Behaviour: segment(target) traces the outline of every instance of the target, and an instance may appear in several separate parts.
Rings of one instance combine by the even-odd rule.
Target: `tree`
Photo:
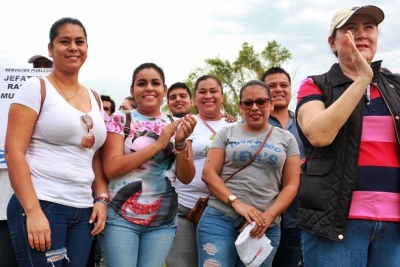
[[[196,79],[202,75],[207,74],[214,75],[220,79],[222,84],[223,84],[224,94],[225,95],[223,105],[225,112],[237,117],[239,114],[239,109],[237,105],[239,97],[239,90],[243,85],[246,82],[253,79],[258,79],[263,75],[264,71],[273,66],[280,66],[290,60],[292,56],[290,52],[287,48],[283,47],[274,40],[268,43],[264,49],[259,54],[255,51],[253,46],[246,42],[242,46],[235,61],[224,60],[218,57],[214,58],[205,59],[205,67],[201,68],[197,68],[189,73],[188,78],[184,81],[193,91]]]

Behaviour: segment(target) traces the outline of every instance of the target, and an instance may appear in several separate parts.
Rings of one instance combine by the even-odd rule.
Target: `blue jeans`
[[[104,262],[107,267],[161,267],[166,259],[175,235],[177,226],[177,217],[169,223],[154,227],[142,226],[134,224],[126,220],[109,207],[108,209],[105,229],[99,236],[100,245],[102,249]]]
[[[38,251],[30,247],[28,241],[26,225],[26,216],[23,209],[15,195],[13,195],[8,205],[7,216],[11,237],[16,254],[19,266],[45,266],[62,267],[70,266],[77,267],[82,267],[86,266],[90,250],[92,239],[91,233],[92,225],[88,223],[93,208],[75,208],[46,201],[40,201],[41,207],[50,224],[51,234],[51,248],[47,251]]]
[[[295,267],[302,266],[301,234],[301,229],[297,227],[298,228],[283,228],[281,224],[281,237],[279,245],[275,256],[273,262],[273,267]]]
[[[240,259],[234,244],[239,234],[239,232],[234,229],[234,223],[235,219],[226,215],[220,211],[210,206],[207,206],[199,222],[197,229],[197,242],[199,257],[199,262],[198,266],[208,266],[207,263],[213,266],[230,267],[243,267],[245,266]],[[280,241],[280,225],[277,225],[268,229],[265,234],[271,240],[271,244],[274,248],[271,253],[263,263],[261,267],[270,267]]]
[[[306,267],[310,266],[327,267],[381,267],[385,266],[396,267],[400,266],[400,222],[387,222],[364,220],[348,220],[347,227],[344,235],[345,239],[344,242],[339,242],[315,235],[302,230],[302,238],[304,258],[304,264]]]

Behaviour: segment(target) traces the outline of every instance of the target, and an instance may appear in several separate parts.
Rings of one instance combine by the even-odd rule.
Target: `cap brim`
[[[53,60],[48,56],[46,55],[35,55],[33,56],[30,58],[29,57],[28,63],[35,63],[33,62],[40,58],[45,58],[51,61]]]
[[[350,19],[356,15],[367,15],[371,17],[377,25],[381,23],[384,19],[384,14],[382,10],[376,6],[368,5],[369,6],[365,6],[361,7],[358,9],[350,16],[346,19],[344,19],[341,23],[336,26],[336,29],[338,29],[344,26]]]

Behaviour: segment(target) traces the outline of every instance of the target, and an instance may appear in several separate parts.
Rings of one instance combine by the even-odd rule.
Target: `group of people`
[[[6,229],[9,233],[19,266],[87,266],[93,236],[98,237],[105,266],[176,267],[203,266],[256,266],[239,255],[234,244],[241,233],[234,227],[240,217],[252,228],[250,235],[252,239],[269,238],[273,250],[257,266],[308,266],[312,267],[385,266],[400,266],[400,195],[400,161],[399,156],[400,130],[400,76],[382,68],[380,61],[372,62],[377,49],[378,26],[384,19],[384,12],[376,6],[345,7],[334,14],[331,24],[328,44],[338,60],[327,73],[308,77],[303,80],[298,91],[296,113],[287,108],[292,97],[290,75],[280,67],[269,68],[260,79],[246,82],[240,90],[238,103],[243,120],[235,123],[229,115],[221,113],[224,96],[223,85],[217,77],[206,74],[198,78],[192,92],[185,83],[176,83],[167,88],[164,71],[154,63],[143,63],[133,71],[129,97],[121,104],[119,112],[109,96],[101,96],[78,82],[79,71],[87,56],[88,42],[85,27],[78,19],[63,18],[55,22],[50,29],[49,55],[53,61],[51,74],[42,78],[32,78],[24,83],[10,106],[5,146],[5,155],[13,194],[8,204]],[[210,200],[198,224],[187,218],[197,199],[210,195]],[[165,96],[171,116],[160,111]]]
[[[102,99],[103,108],[105,115],[105,120],[113,114],[116,110],[116,106],[115,102],[110,96],[106,95],[100,95],[101,101]],[[134,98],[131,96],[129,96],[124,99],[119,107],[119,110],[124,112],[128,112],[132,110],[137,108],[136,102]]]

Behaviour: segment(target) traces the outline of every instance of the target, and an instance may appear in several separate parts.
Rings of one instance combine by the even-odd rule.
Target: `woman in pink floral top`
[[[145,63],[134,69],[131,93],[138,105],[137,109],[130,111],[131,122],[128,136],[124,141],[124,127],[127,114],[118,112],[112,115],[106,123],[107,131],[107,138],[102,150],[104,170],[109,180],[108,188],[110,201],[105,229],[99,238],[106,266],[143,267],[161,267],[169,251],[176,231],[177,221],[177,195],[169,180],[164,173],[176,159],[176,175],[180,181],[186,184],[190,183],[194,177],[195,171],[192,154],[191,142],[185,140],[192,133],[197,121],[190,115],[172,123],[167,115],[161,113],[160,108],[166,92],[165,78],[162,69],[152,63]]]

